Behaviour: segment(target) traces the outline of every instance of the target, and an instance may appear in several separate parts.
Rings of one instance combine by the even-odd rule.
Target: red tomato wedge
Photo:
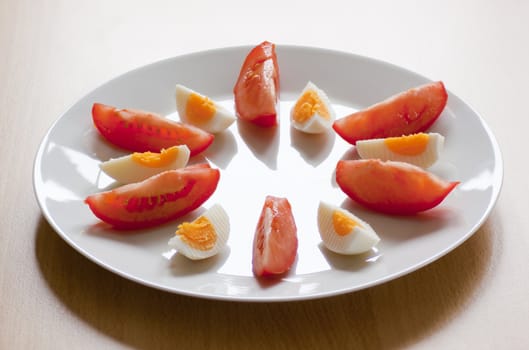
[[[88,196],[85,200],[94,214],[103,221],[108,223],[117,229],[136,229],[149,227],[164,223],[181,216],[197,208],[209,198],[215,191],[219,181],[220,173],[218,169],[213,169],[206,165],[196,165],[180,169],[167,171],[149,178],[141,182],[125,185],[112,190]]]
[[[281,198],[272,196],[267,196],[259,219],[254,238],[253,245],[253,258],[252,262],[254,275],[260,277],[281,274],[289,270],[293,263],[296,257],[298,244],[297,235],[297,228],[294,219],[289,201],[285,198]]]
[[[402,162],[388,161],[384,162],[377,159],[368,159],[366,160],[342,160],[338,162],[336,170],[336,180],[342,191],[355,201],[375,211],[390,214],[409,215],[430,209],[440,204],[459,182],[447,182],[416,166]]]
[[[448,96],[443,83],[439,82],[433,82],[402,92],[376,104],[335,121],[332,128],[345,140],[353,145],[359,140],[377,138],[396,137],[421,132],[429,128],[440,115],[446,105]]]
[[[144,111],[129,109],[122,109],[98,103],[94,103],[92,110],[92,115],[95,126],[104,137],[113,144],[119,147],[136,152],[160,152],[161,149],[177,145],[188,145],[192,156],[204,151],[213,142],[214,136],[196,127],[186,124],[170,120],[158,114]]]
[[[277,125],[277,113],[276,109],[279,93],[279,71],[275,49],[275,44],[265,41],[251,50],[247,56],[243,64],[237,81],[234,88],[235,109],[239,118],[261,126],[268,127]]]

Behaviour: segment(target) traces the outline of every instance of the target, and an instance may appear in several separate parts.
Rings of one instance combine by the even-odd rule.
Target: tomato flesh
[[[243,64],[237,81],[234,87],[234,93],[235,107],[238,117],[243,120],[265,127],[277,125],[277,104],[279,93],[279,71],[275,49],[275,44],[266,41],[253,48],[247,56]]]
[[[135,152],[147,152],[145,151],[158,152],[164,148],[168,148],[177,145],[187,145],[190,150],[191,156],[195,155],[203,151],[213,142],[214,136],[211,134],[196,127],[186,124],[170,120],[158,114],[138,110],[128,109],[121,109],[98,103],[94,103],[92,110],[93,122],[98,130],[108,141],[117,146]]]
[[[384,162],[376,159],[368,159],[364,160],[342,160],[338,162],[336,170],[336,180],[342,191],[352,199],[362,205],[375,211],[390,214],[409,215],[430,209],[440,204],[459,182],[447,182],[420,168],[403,162],[388,161]]]
[[[432,82],[400,93],[358,112],[353,113],[334,122],[333,129],[345,140],[353,145],[359,140],[377,138],[396,137],[421,132],[429,128],[440,115],[446,105],[448,96],[443,83],[439,82]]]
[[[289,270],[293,263],[296,257],[298,244],[297,235],[297,228],[294,219],[289,201],[285,198],[281,198],[267,195],[256,229],[253,244],[253,257],[252,262],[253,272],[255,276],[267,276],[281,274]]]
[[[199,165],[180,169],[167,171],[149,178],[141,182],[125,185],[112,190],[88,196],[85,201],[96,217],[118,229],[136,229],[154,226],[177,218],[197,208],[209,198],[215,191],[219,181],[220,173],[218,169],[214,169],[204,165]]]

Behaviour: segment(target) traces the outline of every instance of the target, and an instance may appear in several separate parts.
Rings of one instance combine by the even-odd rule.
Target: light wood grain
[[[272,0],[258,9],[244,1],[204,2],[148,1],[30,1],[0,0],[0,214],[0,349],[107,349],[132,348],[155,349],[270,349],[372,348],[519,349],[529,348],[529,273],[528,165],[524,153],[529,125],[526,105],[529,53],[529,3],[521,1],[460,1],[429,2],[413,1],[364,3],[332,1],[319,3],[319,8],[306,3]],[[266,39],[279,43],[317,46],[361,54],[397,64],[434,79],[442,79],[448,88],[473,106],[482,115],[498,139],[505,162],[505,179],[500,199],[488,220],[469,240],[443,258],[411,274],[376,287],[336,297],[302,302],[255,304],[210,301],[170,294],[138,285],[102,269],[76,252],[56,234],[40,213],[32,188],[32,170],[34,155],[45,132],[67,107],[104,81],[136,67],[174,55],[225,46],[256,43]]]

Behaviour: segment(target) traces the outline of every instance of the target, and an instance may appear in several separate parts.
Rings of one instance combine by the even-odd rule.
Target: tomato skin
[[[442,202],[449,193],[457,186],[459,182],[447,182],[420,168],[406,163],[391,161],[384,162],[377,159],[367,159],[365,160],[342,160],[338,162],[336,169],[336,180],[341,190],[352,199],[362,205],[375,211],[388,214],[405,215],[410,215],[433,208]]]
[[[84,200],[96,217],[118,229],[124,230],[150,227],[170,221],[188,213],[202,205],[215,191],[219,181],[220,173],[218,169],[211,168],[206,165],[197,165],[180,169],[167,171],[149,178],[141,182],[125,185],[112,190],[91,195]]]
[[[426,130],[437,120],[447,103],[448,95],[442,82],[433,82],[416,87],[400,93],[360,111],[351,114],[335,121],[332,128],[347,142],[354,145],[359,140],[377,138],[396,137],[421,132]]]
[[[275,49],[275,44],[265,41],[253,48],[247,56],[243,64],[237,81],[234,87],[234,93],[235,107],[238,117],[243,120],[265,127],[269,127],[277,125],[277,111],[276,109],[279,96],[279,71]]]
[[[213,142],[214,136],[196,127],[186,124],[170,120],[160,115],[144,111],[129,109],[119,109],[115,107],[98,103],[94,103],[92,110],[93,122],[98,130],[108,141],[117,146],[135,152],[159,152],[163,148],[168,148],[172,146],[186,144],[189,148],[192,156],[204,151]]]
[[[298,244],[297,235],[297,228],[294,219],[289,201],[285,198],[271,196],[267,196],[264,203],[256,229],[253,244],[253,253],[252,266],[254,275],[258,277],[275,275],[284,273],[290,269],[296,257]]]

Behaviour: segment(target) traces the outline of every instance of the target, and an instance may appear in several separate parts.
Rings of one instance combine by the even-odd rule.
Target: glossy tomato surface
[[[252,261],[253,273],[257,276],[265,276],[281,274],[289,270],[293,263],[296,257],[298,244],[297,235],[297,229],[289,201],[285,198],[271,196],[267,196],[260,215],[253,242],[253,257]]]
[[[122,109],[98,103],[94,103],[92,110],[93,122],[98,130],[108,141],[117,146],[135,152],[144,152],[148,151],[157,152],[164,148],[168,148],[177,145],[187,145],[190,150],[192,156],[204,151],[213,142],[214,136],[196,127],[186,124],[170,120],[158,114],[149,112],[131,109]]]
[[[333,128],[343,139],[352,144],[359,140],[390,137],[396,137],[425,131],[433,124],[440,115],[447,103],[448,95],[442,82],[433,82],[416,87],[400,93],[367,108],[334,121]]]
[[[416,166],[402,162],[388,161],[384,162],[376,159],[366,160],[342,160],[338,162],[336,170],[336,180],[342,191],[355,201],[362,205],[375,211],[390,214],[409,215],[430,209],[441,203],[456,186],[459,182],[451,182],[445,181],[430,173]]]
[[[136,229],[154,226],[177,218],[199,207],[213,194],[217,187],[220,176],[220,170],[201,165],[167,171],[149,178],[141,182],[125,185],[112,190],[88,196],[85,201],[96,216],[103,221],[118,229]]]
[[[277,104],[279,96],[279,69],[274,44],[266,41],[253,48],[247,56],[241,68],[239,76],[234,88],[235,109],[238,117],[243,120],[248,121],[257,125],[267,127],[277,125]]]

